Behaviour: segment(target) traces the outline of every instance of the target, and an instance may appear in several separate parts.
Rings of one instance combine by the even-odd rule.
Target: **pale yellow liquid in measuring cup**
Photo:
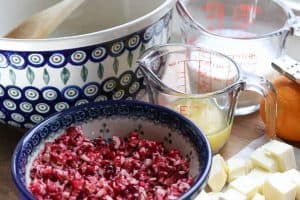
[[[201,128],[207,136],[211,146],[213,153],[217,153],[224,145],[227,141],[230,135],[231,131],[232,123],[228,125],[225,120],[224,114],[217,107],[217,106],[212,103],[208,100],[190,99],[181,99],[174,102],[172,108],[179,112],[194,122],[197,126]]]

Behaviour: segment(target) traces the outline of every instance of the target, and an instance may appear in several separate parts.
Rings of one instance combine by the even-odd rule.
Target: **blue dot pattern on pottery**
[[[155,44],[166,42],[169,36],[169,32],[170,21],[172,17],[172,11],[170,11],[157,22],[149,26],[142,30],[116,40],[91,46],[83,47],[79,49],[68,49],[57,51],[29,52],[19,52],[0,50],[0,67],[5,71],[0,71],[0,123],[5,123],[17,127],[32,128],[35,124],[40,122],[53,113],[90,102],[94,102],[108,100],[118,100],[125,99],[132,100],[136,99],[145,92],[145,88],[142,71],[133,66],[133,57],[139,55],[147,48]],[[75,76],[67,65],[80,69],[80,77],[83,85],[77,85],[74,83],[70,83],[70,78]],[[61,85],[63,82],[63,88],[59,89],[53,85],[53,72],[58,69],[61,75],[58,77]],[[107,75],[105,62],[109,59],[113,61],[112,70],[113,75]],[[97,75],[92,74],[86,64],[97,67]],[[126,56],[127,64],[121,67],[120,58]],[[5,75],[9,80],[9,84],[2,82]],[[168,37],[165,38],[161,33],[168,31]],[[40,84],[36,84],[37,79],[44,82]],[[17,82],[24,79],[27,83]],[[38,71],[42,71],[42,73],[35,73]]]
[[[117,57],[123,54],[124,50],[132,51],[137,50],[141,44],[147,44],[155,36],[159,36],[163,29],[169,26],[169,22],[172,17],[172,13],[170,12],[164,16],[156,23],[141,31],[136,32],[130,35],[120,39],[103,43],[96,45],[84,47],[80,49],[68,49],[59,51],[31,52],[20,52],[8,51],[0,50],[0,68],[5,68],[10,67],[21,70],[27,68],[28,66],[35,67],[43,67],[47,65],[54,68],[60,68],[64,67],[68,63],[76,66],[80,66],[84,65],[88,61],[97,62],[101,62],[105,60],[108,56],[113,57]]]
[[[143,83],[143,77],[136,74],[140,73],[138,68],[135,72],[127,71],[120,75],[118,78],[112,77],[105,80],[100,84],[96,82],[92,82],[85,84],[82,88],[72,85],[67,86],[60,91],[56,88],[49,86],[40,89],[30,86],[22,89],[15,86],[4,87],[0,85],[0,101],[2,104],[0,108],[0,122],[4,123],[8,123],[13,126],[19,127],[30,128],[35,124],[44,120],[49,114],[65,110],[73,106],[76,106],[95,101],[128,99],[136,99],[137,93],[146,89]]]
[[[174,115],[167,111],[163,111],[158,108],[154,108],[146,105],[144,106],[136,105],[135,102],[129,103],[128,102],[123,104],[94,104],[78,110],[72,110],[48,122],[38,129],[34,130],[35,134],[27,141],[27,143],[17,157],[18,161],[17,170],[24,185],[25,183],[26,164],[29,156],[36,150],[40,143],[44,142],[52,134],[65,129],[72,124],[78,124],[87,123],[92,120],[105,118],[110,119],[114,117],[119,118],[127,118],[132,119],[143,118],[143,120],[148,121],[165,126],[176,132],[178,129],[182,135],[187,135],[186,139],[191,145],[195,145],[196,141],[201,140],[195,129],[191,124],[183,122],[182,119]],[[202,156],[198,158],[207,158],[207,150],[205,147],[204,143],[200,143],[197,148],[198,154]],[[201,171],[203,171],[206,165],[203,160],[199,160]],[[169,143],[172,141],[172,134],[170,132],[165,136]],[[143,132],[142,127],[138,124],[136,130]],[[102,131],[109,131],[109,129],[104,125]],[[190,153],[190,154],[185,156],[190,159],[194,156]]]

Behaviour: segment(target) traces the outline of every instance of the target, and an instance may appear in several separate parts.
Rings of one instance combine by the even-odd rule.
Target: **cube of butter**
[[[212,165],[208,180],[208,185],[210,189],[214,192],[220,192],[223,188],[226,183],[227,179],[227,169],[226,164],[222,156],[218,154],[219,155],[215,155],[212,160]]]
[[[291,181],[296,184],[297,190],[296,195],[296,199],[299,200],[300,200],[300,172],[295,169],[290,169],[292,170],[289,170],[283,173],[284,175],[285,176]]]
[[[265,197],[262,195],[258,193],[256,194],[255,195],[252,199],[253,200],[265,200]]]
[[[252,168],[252,164],[251,160],[240,159],[236,158],[232,158],[227,161],[228,177],[228,182],[230,182],[241,176],[248,174],[249,172]]]
[[[208,194],[207,192],[208,198],[209,199],[202,199],[205,200],[220,200],[222,193],[220,192],[209,192]]]
[[[254,167],[258,168],[262,168],[267,171],[274,172],[278,171],[278,168],[276,160],[266,155],[266,153],[264,149],[262,148],[257,148],[251,155],[251,159]]]
[[[267,200],[295,200],[296,196],[296,184],[295,184],[288,180],[288,178],[282,174],[278,173],[275,173],[268,177],[268,178],[264,184],[263,187],[263,193],[266,199]]]
[[[237,191],[233,189],[229,189],[222,194],[220,199],[223,200],[247,200],[247,197],[243,194],[238,191]]]
[[[202,190],[199,195],[194,199],[197,200],[210,200],[209,195],[204,191],[206,190]]]
[[[233,181],[229,184],[229,188],[232,188],[243,194],[248,198],[246,199],[250,199],[259,191],[260,185],[256,180],[254,177],[248,176],[241,176]]]
[[[269,156],[273,157],[277,162],[279,170],[279,171],[283,172],[290,169],[295,169],[296,167],[296,161],[294,151],[292,146],[283,142],[278,141],[276,140],[272,140],[261,147],[266,151],[266,152]]]
[[[247,176],[251,178],[252,180],[256,182],[259,188],[259,192],[263,192],[263,186],[268,177],[272,174],[271,173],[266,171],[262,169],[254,168]]]
[[[221,194],[223,193],[219,192],[210,192],[208,193],[203,190],[195,199],[196,200],[220,200]]]

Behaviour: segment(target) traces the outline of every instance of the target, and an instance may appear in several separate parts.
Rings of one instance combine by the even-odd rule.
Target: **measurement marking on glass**
[[[234,5],[232,17],[232,28],[245,28],[250,25],[251,25],[253,20],[262,12],[262,10],[259,6],[252,4],[241,3]],[[202,10],[206,12],[207,12],[206,19],[211,20],[216,20],[216,23],[212,24],[211,24],[206,28],[209,30],[213,30],[220,29],[224,28],[225,7],[223,2],[209,2],[204,6],[200,8]]]
[[[179,104],[179,109],[178,109],[180,113],[188,117],[191,117],[192,116],[192,112],[198,109],[201,109],[201,107],[196,105],[183,105]]]
[[[181,80],[183,81],[179,86],[183,87],[184,89],[184,93],[187,93],[187,84],[186,69],[187,66],[186,65],[187,60],[183,60],[181,61],[177,61],[178,65],[181,63],[182,65],[183,63],[183,71],[177,72],[178,73],[177,75],[180,81]]]
[[[193,70],[189,72],[190,73],[196,73],[196,88],[197,92],[201,92],[201,88],[202,89],[207,86],[203,81],[201,76],[205,75],[209,75],[209,71],[201,70],[201,62],[209,65],[209,70],[213,70],[211,65],[212,61],[211,62],[211,57],[210,55],[209,60],[191,60],[193,59],[187,60],[181,60],[176,62],[177,69],[176,73],[177,81],[178,79],[177,85],[181,88],[184,93],[188,92],[188,85],[190,81],[188,77],[188,68],[189,70]],[[167,66],[174,67],[175,65],[176,64],[172,63]],[[211,80],[209,84],[212,84]]]
[[[207,16],[207,19],[216,19],[217,21],[216,25],[211,25],[207,27],[210,30],[223,28],[224,26],[224,4],[219,2],[211,2],[209,3],[208,3],[204,6],[201,9],[208,12]]]

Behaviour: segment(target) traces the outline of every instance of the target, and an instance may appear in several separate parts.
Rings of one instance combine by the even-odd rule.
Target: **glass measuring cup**
[[[178,0],[176,7],[180,17],[181,21],[180,25],[183,39],[185,43],[209,48],[225,54],[234,60],[246,71],[262,76],[272,82],[279,74],[270,66],[272,61],[282,56],[287,36],[291,34],[299,35],[299,24],[300,18],[296,18],[292,11],[279,1],[275,0],[214,0]],[[244,92],[239,99],[236,115],[242,115],[252,113],[258,109],[260,97],[256,94],[252,92]],[[222,79],[217,79],[218,82],[227,81]]]
[[[276,93],[271,83],[261,77],[247,73],[241,70],[233,60],[222,54],[214,51],[182,44],[169,44],[167,45],[159,46],[148,49],[141,58],[137,61],[145,76],[149,100],[150,102],[171,108],[179,112],[194,121],[207,135],[214,153],[217,153],[225,144],[230,134],[237,100],[240,90],[246,90],[253,91],[263,96],[266,101],[265,107],[267,115],[266,132],[269,137],[275,136],[275,122],[277,105],[276,100]],[[225,73],[229,81],[220,83],[214,81],[216,77],[225,75]]]

